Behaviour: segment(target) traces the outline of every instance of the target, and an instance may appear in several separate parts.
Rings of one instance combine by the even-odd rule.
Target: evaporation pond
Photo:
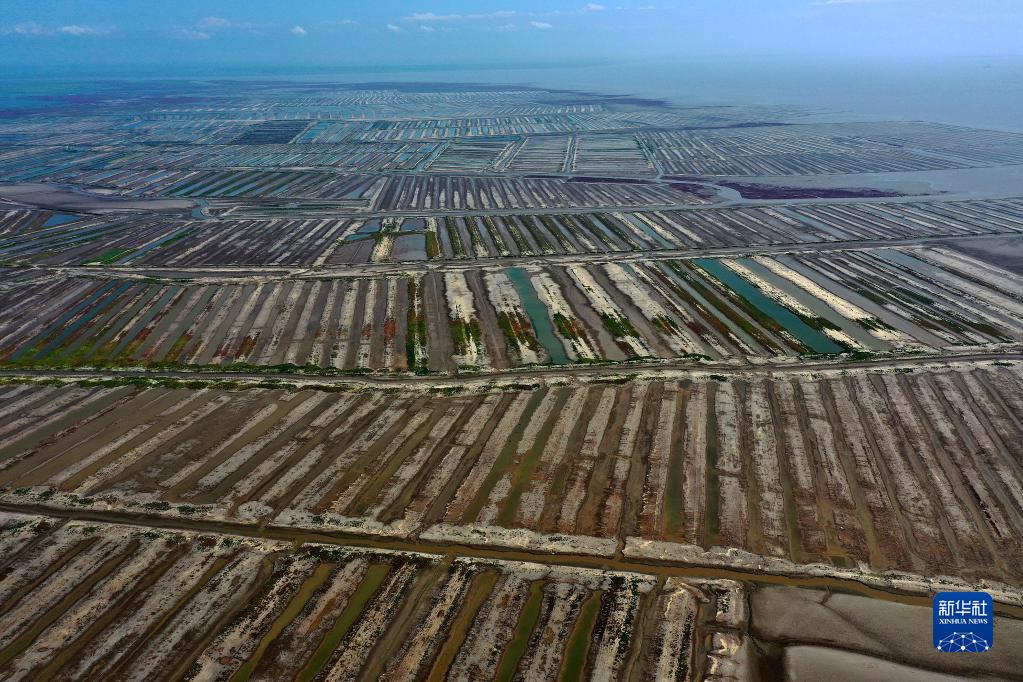
[[[551,364],[568,364],[568,358],[561,342],[555,333],[553,325],[547,313],[547,309],[539,299],[533,287],[527,272],[520,268],[508,268],[506,273],[519,295],[526,313],[530,319],[536,332],[537,339],[549,353]]]
[[[51,217],[47,219],[43,225],[43,227],[52,227],[68,223],[76,220],[81,217],[77,215],[64,213],[54,213]]]
[[[716,260],[700,258],[694,261],[697,265],[744,298],[754,307],[775,320],[802,343],[816,353],[829,354],[837,354],[843,352],[844,348],[807,324],[789,309],[781,305],[766,295],[762,291]]]
[[[423,261],[427,260],[427,255],[425,250],[426,244],[426,238],[424,234],[405,234],[396,238],[393,249],[393,260],[402,261]]]

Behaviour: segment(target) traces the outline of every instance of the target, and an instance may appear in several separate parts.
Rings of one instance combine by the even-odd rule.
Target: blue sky
[[[480,1],[436,2],[281,0],[212,1],[186,0],[4,0],[0,23],[0,60],[11,69],[113,65],[258,65],[340,67],[367,65],[519,64],[652,58],[723,57],[931,58],[969,56],[993,57],[1023,54],[1023,0],[686,0],[670,2],[639,0],[606,0],[602,2],[500,2]]]

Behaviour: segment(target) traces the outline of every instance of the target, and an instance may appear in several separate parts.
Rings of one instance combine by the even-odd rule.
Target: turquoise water
[[[784,328],[806,346],[817,353],[828,354],[837,354],[846,350],[817,330],[809,326],[791,311],[767,296],[759,289],[716,260],[700,258],[693,261],[700,267],[747,300],[754,307],[774,319]]]
[[[203,220],[207,218],[203,211],[208,206],[208,202],[204,199],[197,199],[196,201],[197,205],[192,209],[191,213],[191,217],[197,219]]]
[[[42,225],[45,227],[51,227],[65,224],[76,220],[80,217],[72,214],[60,213],[55,213]]]
[[[547,309],[539,299],[530,281],[528,274],[520,268],[507,268],[506,273],[519,295],[525,311],[532,323],[538,340],[549,353],[551,364],[568,364],[568,359],[561,341],[556,334],[552,323],[547,313]]]
[[[672,248],[673,245],[652,228],[640,219],[630,215],[626,215],[630,223],[635,227],[640,230],[650,238],[664,248]]]
[[[829,306],[784,278],[779,277],[766,267],[751,259],[743,258],[736,261],[758,276],[794,297],[818,316],[827,319],[841,328],[843,332],[873,351],[886,351],[891,349],[891,345],[870,334],[865,328],[836,312]]]

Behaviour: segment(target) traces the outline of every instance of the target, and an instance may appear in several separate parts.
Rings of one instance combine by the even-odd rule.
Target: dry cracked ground
[[[251,83],[184,85],[172,100],[140,96],[138,82],[88,104],[0,121],[0,674],[4,679],[617,680],[1023,679],[1023,194],[1017,181],[1023,135],[914,122],[814,123],[804,111],[765,107],[680,107],[662,101],[482,85],[411,86]],[[989,591],[996,601],[995,647],[986,654],[942,655],[930,646],[931,596],[939,590]]]

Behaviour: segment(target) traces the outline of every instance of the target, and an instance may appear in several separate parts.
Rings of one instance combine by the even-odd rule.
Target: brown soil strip
[[[474,466],[479,456],[499,422],[504,415],[516,396],[510,393],[503,396],[487,422],[483,425],[473,444],[465,454],[449,481],[463,481]],[[442,492],[436,496],[423,518],[423,525],[427,526],[439,522],[444,518],[446,507],[457,492],[458,485],[452,484],[446,486]]]
[[[967,404],[967,408],[974,414],[997,451],[1004,460],[1007,468],[1018,478],[1023,478],[1023,464],[1008,447],[1002,433],[992,422],[992,418],[985,410],[981,408],[973,394],[973,392],[959,373],[954,372],[949,374],[950,380],[956,385]]]
[[[265,475],[262,481],[250,492],[237,498],[234,502],[229,513],[234,514],[239,506],[253,499],[260,499],[268,489],[272,488],[289,469],[300,464],[316,447],[328,439],[331,433],[357,406],[353,404],[345,409],[344,413],[327,424],[317,429],[312,437],[301,441],[301,445],[287,458],[272,471]],[[287,506],[279,501],[283,498],[289,500],[296,495],[313,479],[307,476],[302,479],[297,480],[289,490],[285,491],[284,495],[277,498],[263,499],[262,501],[274,508],[277,514]],[[328,465],[333,461],[324,451],[316,458],[316,466],[321,464]]]
[[[409,479],[399,494],[395,499],[378,517],[380,521],[387,523],[402,517],[405,510],[414,498],[421,485],[433,472],[450,449],[455,440],[470,420],[475,419],[477,405],[469,405],[467,401],[456,401],[452,402],[452,407],[460,410],[458,417],[454,420],[451,427],[443,437],[437,441],[428,460],[423,463]],[[437,414],[438,419],[443,415]],[[430,419],[431,427],[434,422]]]
[[[134,612],[140,604],[145,592],[163,576],[185,552],[188,547],[186,543],[182,543],[163,556],[160,562],[143,574],[141,578],[132,589],[108,609],[82,633],[70,643],[55,654],[48,664],[41,669],[30,673],[35,679],[46,680],[55,678],[63,667],[77,657],[79,652],[89,644],[95,636],[103,632],[123,611]]]
[[[128,432],[134,426],[126,421],[118,420],[116,412],[107,418],[96,420],[76,431],[71,443],[56,442],[63,448],[54,453],[42,447],[35,453],[4,472],[4,481],[9,476],[21,486],[42,485],[52,476],[65,470],[70,462],[75,462],[102,444],[89,442],[100,437],[106,442],[114,441]],[[133,421],[137,426],[150,421],[180,398],[172,391],[164,389],[155,389],[137,394],[138,400],[133,402]],[[124,445],[137,444],[149,429]]]
[[[356,360],[363,336],[364,317],[368,290],[371,283],[367,280],[361,280],[359,284],[351,318],[351,327],[347,332],[347,341],[344,358],[339,358],[342,368],[354,368],[357,364]]]
[[[608,486],[614,455],[617,451],[624,423],[628,415],[633,386],[629,385],[621,388],[617,393],[610,420],[606,427],[598,448],[595,466],[589,477],[586,494],[578,512],[575,533],[585,535],[595,535],[601,521],[599,512],[604,506],[608,493]],[[618,529],[607,529],[610,533],[618,534]]]
[[[466,594],[457,615],[451,624],[442,646],[432,666],[427,679],[431,682],[439,682],[446,678],[446,674],[465,640],[477,613],[489,597],[500,574],[493,571],[484,571],[474,577]]]
[[[753,433],[750,398],[750,385],[746,381],[733,382],[734,391],[740,456],[747,504],[747,519],[746,546],[749,551],[760,554],[766,554],[760,515],[761,498],[758,481],[755,471],[755,464],[752,458],[753,442],[757,435]]]
[[[834,397],[828,382],[820,382],[819,387],[823,405],[832,429],[837,455],[842,467],[842,473],[855,504],[855,514],[862,532],[868,553],[870,565],[879,569],[887,568],[890,562],[881,550],[876,534],[872,517],[869,511],[869,506],[857,475],[855,463],[852,459],[849,449],[844,442],[844,435],[840,427],[842,420],[835,405]]]
[[[814,498],[818,509],[817,520],[824,534],[826,559],[833,560],[837,557],[845,557],[846,551],[841,542],[834,521],[834,506],[827,493],[825,476],[820,469],[821,457],[815,435],[809,424],[809,416],[806,409],[806,401],[799,382],[793,378],[791,383],[793,391],[799,430],[803,437],[805,450],[811,464],[811,472],[815,490]]]
[[[677,402],[672,433],[669,445],[663,504],[661,511],[660,528],[651,529],[651,533],[664,539],[678,542],[682,541],[684,483],[685,472],[683,459],[687,425],[686,412],[692,396],[691,388],[692,384],[689,380],[683,380],[680,384],[677,393]]]
[[[1003,556],[999,551],[997,541],[992,535],[989,522],[980,506],[980,500],[974,497],[961,469],[957,465],[953,458],[949,456],[941,437],[928,418],[916,394],[918,389],[904,391],[928,434],[935,456],[935,460],[939,463],[946,478],[952,485],[957,501],[973,523],[981,543],[987,551],[987,556],[977,556],[976,559],[994,561],[1006,576],[1012,574]],[[963,452],[967,451],[957,443],[952,447],[959,447]]]
[[[720,487],[718,473],[719,432],[717,426],[717,410],[716,403],[717,383],[711,382],[706,385],[706,400],[707,404],[706,413],[706,463],[704,488],[705,494],[704,522],[703,527],[703,546],[709,547],[717,544],[720,527]]]
[[[299,614],[310,598],[330,576],[336,566],[334,563],[320,563],[315,569],[305,580],[289,601],[287,605],[277,616],[264,634],[256,648],[248,658],[235,672],[231,678],[231,682],[244,682],[250,678],[268,647]]]
[[[649,454],[652,448],[658,424],[664,386],[661,382],[649,385],[642,409],[638,431],[631,458],[628,476],[625,486],[622,513],[619,532],[621,538],[637,534],[638,520],[643,508],[645,479],[649,464]]]
[[[547,494],[544,508],[539,519],[538,527],[541,532],[552,532],[556,530],[566,487],[570,480],[570,471],[580,464],[575,459],[581,447],[589,421],[585,416],[593,415],[600,401],[602,390],[598,387],[589,387],[579,420],[575,422],[564,445],[561,460],[550,475],[551,483]]]
[[[919,454],[913,452],[915,444],[898,414],[903,409],[895,405],[880,376],[870,376],[869,380],[877,393],[888,407],[894,427],[894,434],[906,461],[922,487],[930,492],[932,501],[941,499],[941,492],[930,490],[930,479]],[[906,518],[898,501],[898,495],[892,486],[896,479],[885,458],[877,447],[873,428],[864,428],[867,445],[875,451],[874,460],[881,470],[881,481],[886,486],[888,498],[892,501],[891,508],[902,530],[902,538],[894,544],[895,548],[917,552],[921,549],[910,521]],[[930,565],[943,564],[949,559],[948,549],[952,556],[962,556],[962,549],[944,514],[937,512],[934,521],[946,544],[940,556],[934,556],[934,548],[925,548],[931,556],[925,557]],[[911,404],[916,402],[911,396],[916,392],[902,377],[898,385]],[[862,405],[854,399],[852,403],[858,412],[857,416],[862,424],[870,424],[870,420],[866,419]],[[902,563],[897,556],[893,563]],[[852,389],[851,381],[845,379]],[[915,570],[920,570],[920,566],[915,566]],[[917,564],[919,560],[909,563]],[[856,396],[854,391],[849,395]]]
[[[370,350],[367,362],[369,367],[375,369],[384,367],[384,361],[385,347],[387,343],[385,329],[387,306],[391,292],[388,278],[378,278],[376,282],[376,293],[373,308],[370,319],[371,331]]]
[[[106,415],[111,411],[121,407],[138,392],[132,387],[122,387],[112,390],[109,394],[92,401],[81,403],[71,407],[58,416],[49,415],[18,433],[19,439],[6,448],[0,449],[0,461],[16,456],[20,459],[29,458],[41,449],[56,442],[63,437],[80,430],[87,424]],[[17,450],[29,436],[34,442],[29,451]],[[14,479],[9,473],[9,463],[8,470],[3,473],[3,480]]]
[[[454,347],[448,322],[450,316],[444,291],[442,274],[435,272],[429,272],[421,279],[422,299],[427,330],[427,351],[430,371],[454,372],[456,368],[452,359]]]
[[[497,525],[508,526],[513,525],[517,514],[522,495],[535,474],[540,458],[548,444],[552,432],[556,423],[562,418],[564,407],[571,393],[569,390],[559,389],[556,394],[555,401],[545,422],[537,432],[533,443],[529,450],[522,455],[522,459],[513,473],[511,480],[511,487],[500,509],[497,520]]]
[[[234,438],[233,442],[213,458],[206,461],[179,483],[166,490],[163,495],[165,499],[177,501],[183,499],[182,495],[193,488],[199,480],[218,467],[240,449],[259,439],[277,423],[286,419],[291,410],[303,402],[297,399],[289,402],[280,401],[281,394],[273,392],[266,396],[265,400],[252,406],[244,415],[239,415],[237,424],[233,428],[229,427],[223,432],[223,438],[218,438],[216,430],[203,440],[211,442],[208,451],[216,450],[229,438]],[[276,405],[277,409],[266,418],[239,433],[238,429],[250,417],[271,404]],[[195,453],[191,457],[202,456],[208,456],[203,453]]]
[[[887,562],[880,564],[874,564],[877,568],[884,569],[894,560],[897,564],[919,564],[919,559],[908,550],[915,545],[915,538],[911,524],[903,512],[894,484],[894,477],[870,427],[870,421],[866,413],[866,409],[860,401],[855,399],[859,388],[847,377],[845,381],[851,404],[856,411],[855,417],[863,427],[866,438],[864,445],[871,453],[872,460],[878,467],[879,478],[884,488],[885,495],[889,502],[889,511],[894,517],[902,539],[896,547],[890,548],[885,556]],[[848,437],[842,428],[842,439]],[[888,532],[893,533],[895,529],[889,528]],[[885,523],[890,523],[891,519],[886,519]]]
[[[369,655],[363,669],[359,672],[360,679],[370,682],[378,680],[383,673],[386,666],[408,643],[414,627],[423,622],[432,607],[433,595],[444,583],[444,579],[447,575],[450,562],[446,561],[439,564],[430,566],[418,571],[413,585],[407,592],[399,609],[390,620],[390,625],[385,632],[380,634],[377,644]]]
[[[665,580],[665,576],[658,576],[656,588],[649,591],[640,597],[640,603],[637,608],[637,615],[635,627],[631,635],[628,656],[623,664],[621,679],[626,680],[643,680],[650,679],[648,675],[644,675],[647,661],[646,652],[652,644],[656,643],[657,625],[660,614],[657,608],[657,600],[663,589]],[[587,672],[592,671],[592,661],[587,660]]]
[[[91,591],[94,587],[134,554],[138,546],[138,542],[131,542],[125,549],[100,564],[97,569],[76,585],[73,590],[43,614],[25,631],[0,652],[0,669],[7,666],[12,660],[32,643],[38,636],[63,615],[77,602]]]
[[[384,450],[406,425],[405,419],[398,419],[378,438],[374,440],[372,445],[340,476],[327,492],[312,508],[313,513],[320,513],[326,510],[334,499],[360,477],[365,471],[369,469]],[[419,398],[408,408],[407,413],[412,414],[427,408],[429,403],[427,398]]]
[[[259,573],[255,578],[248,589],[238,594],[232,607],[225,610],[219,619],[206,630],[204,635],[190,647],[190,651],[182,653],[178,666],[167,675],[166,679],[183,679],[186,672],[197,658],[221,631],[234,621],[236,617],[256,600],[258,594],[272,586],[271,577],[274,571],[273,566],[276,556],[269,555],[261,562]],[[196,592],[205,584],[200,582],[196,588]],[[188,603],[183,599],[180,604]]]
[[[157,437],[176,422],[195,411],[204,409],[217,397],[213,395],[195,393],[187,400],[183,401],[179,408],[168,414],[158,417],[151,426],[126,443],[92,463],[63,481],[59,486],[61,490],[73,490],[90,477],[118,459],[126,453],[153,438]],[[179,392],[174,397],[179,400],[183,395]],[[101,490],[104,485],[100,484],[94,487]]]
[[[309,483],[316,480],[335,460],[329,456],[322,456],[303,479],[298,481],[284,494],[275,501],[274,505],[277,512],[288,507],[293,499],[302,492]],[[342,437],[332,442],[330,447],[338,452],[342,452],[369,426],[376,422],[389,406],[385,403],[372,410],[360,419],[349,425]],[[359,405],[355,403],[336,420],[323,429],[324,433],[330,434],[338,425],[346,422]]]
[[[786,454],[786,444],[784,434],[784,425],[775,386],[773,381],[767,381],[767,395],[772,407],[770,411],[772,416],[774,433],[776,434],[776,456],[779,467],[779,477],[781,485],[784,504],[784,514],[788,537],[789,555],[792,561],[799,563],[805,563],[811,559],[803,546],[799,529],[797,510],[797,504],[794,498],[792,480],[789,470],[790,462]]]
[[[464,272],[466,282],[473,295],[476,312],[479,318],[481,327],[484,331],[483,338],[493,369],[507,369],[513,365],[509,357],[503,334],[493,307],[490,302],[482,280],[482,273],[478,270],[470,270]]]
[[[959,416],[950,402],[950,398],[955,399],[955,396],[948,396],[939,384],[933,381],[931,377],[924,376],[921,380],[929,382],[932,392],[940,403],[941,411],[954,425],[955,432],[962,440],[966,448],[966,452],[978,453],[977,460],[979,474],[984,477],[985,484],[995,500],[988,499],[984,501],[989,504],[993,501],[997,501],[1009,523],[1017,529],[1023,522],[1023,511],[1018,509],[1004,485],[991,466],[985,462],[985,457],[978,455],[983,451],[972,432]]]
[[[0,606],[0,614],[7,613],[27,595],[31,594],[36,588],[63,568],[69,562],[96,542],[97,538],[93,537],[82,541],[76,544],[52,563],[46,566],[42,573],[18,590],[9,596],[7,600]],[[8,566],[6,564],[1,574],[6,575]],[[50,535],[43,534],[41,538],[46,538]],[[20,553],[25,554],[27,548]]]
[[[487,477],[463,515],[463,520],[470,522],[476,519],[485,505],[493,488],[505,473],[514,463],[513,459],[526,426],[549,389],[544,388],[534,392],[526,405],[518,422],[510,434],[508,440],[496,459],[492,468]]]
[[[148,643],[161,632],[164,628],[181,610],[190,601],[233,559],[234,555],[217,558],[193,586],[183,595],[176,602],[172,607],[167,609],[161,617],[126,650],[115,667],[105,672],[107,679],[117,679],[118,674],[133,661],[135,657],[144,647]],[[99,673],[98,667],[104,666],[105,661],[101,660],[96,662],[91,669],[85,672],[86,677],[91,678]]]
[[[304,543],[317,543],[338,546],[393,550],[472,558],[535,562],[547,565],[568,566],[669,576],[713,578],[723,578],[742,581],[803,587],[826,587],[836,590],[844,590],[899,603],[930,606],[931,595],[883,590],[863,583],[853,578],[813,577],[783,573],[767,573],[678,562],[536,552],[508,548],[476,546],[418,540],[414,541],[386,538],[375,538],[338,531],[318,533],[305,532],[299,529],[271,526],[259,528],[247,524],[165,517],[149,514],[106,511],[58,509],[0,503],[0,511],[29,514],[91,522],[120,524],[143,528],[157,528],[213,534],[281,540],[297,547]],[[996,611],[1023,620],[1023,608],[996,602]]]
[[[435,408],[431,410],[422,425],[413,432],[391,456],[386,462],[380,463],[360,492],[344,511],[348,516],[363,516],[368,508],[375,503],[384,487],[390,485],[392,477],[405,460],[430,434],[436,425],[445,415],[447,411],[456,407],[450,404],[438,403]]]
[[[338,340],[340,330],[340,317],[343,307],[342,303],[351,286],[351,281],[341,280],[335,280],[328,286],[336,292],[334,302],[325,319],[321,320],[322,324],[319,331],[320,336],[318,340],[321,344],[321,349],[319,365],[323,367],[331,367],[331,357],[332,351]]]

